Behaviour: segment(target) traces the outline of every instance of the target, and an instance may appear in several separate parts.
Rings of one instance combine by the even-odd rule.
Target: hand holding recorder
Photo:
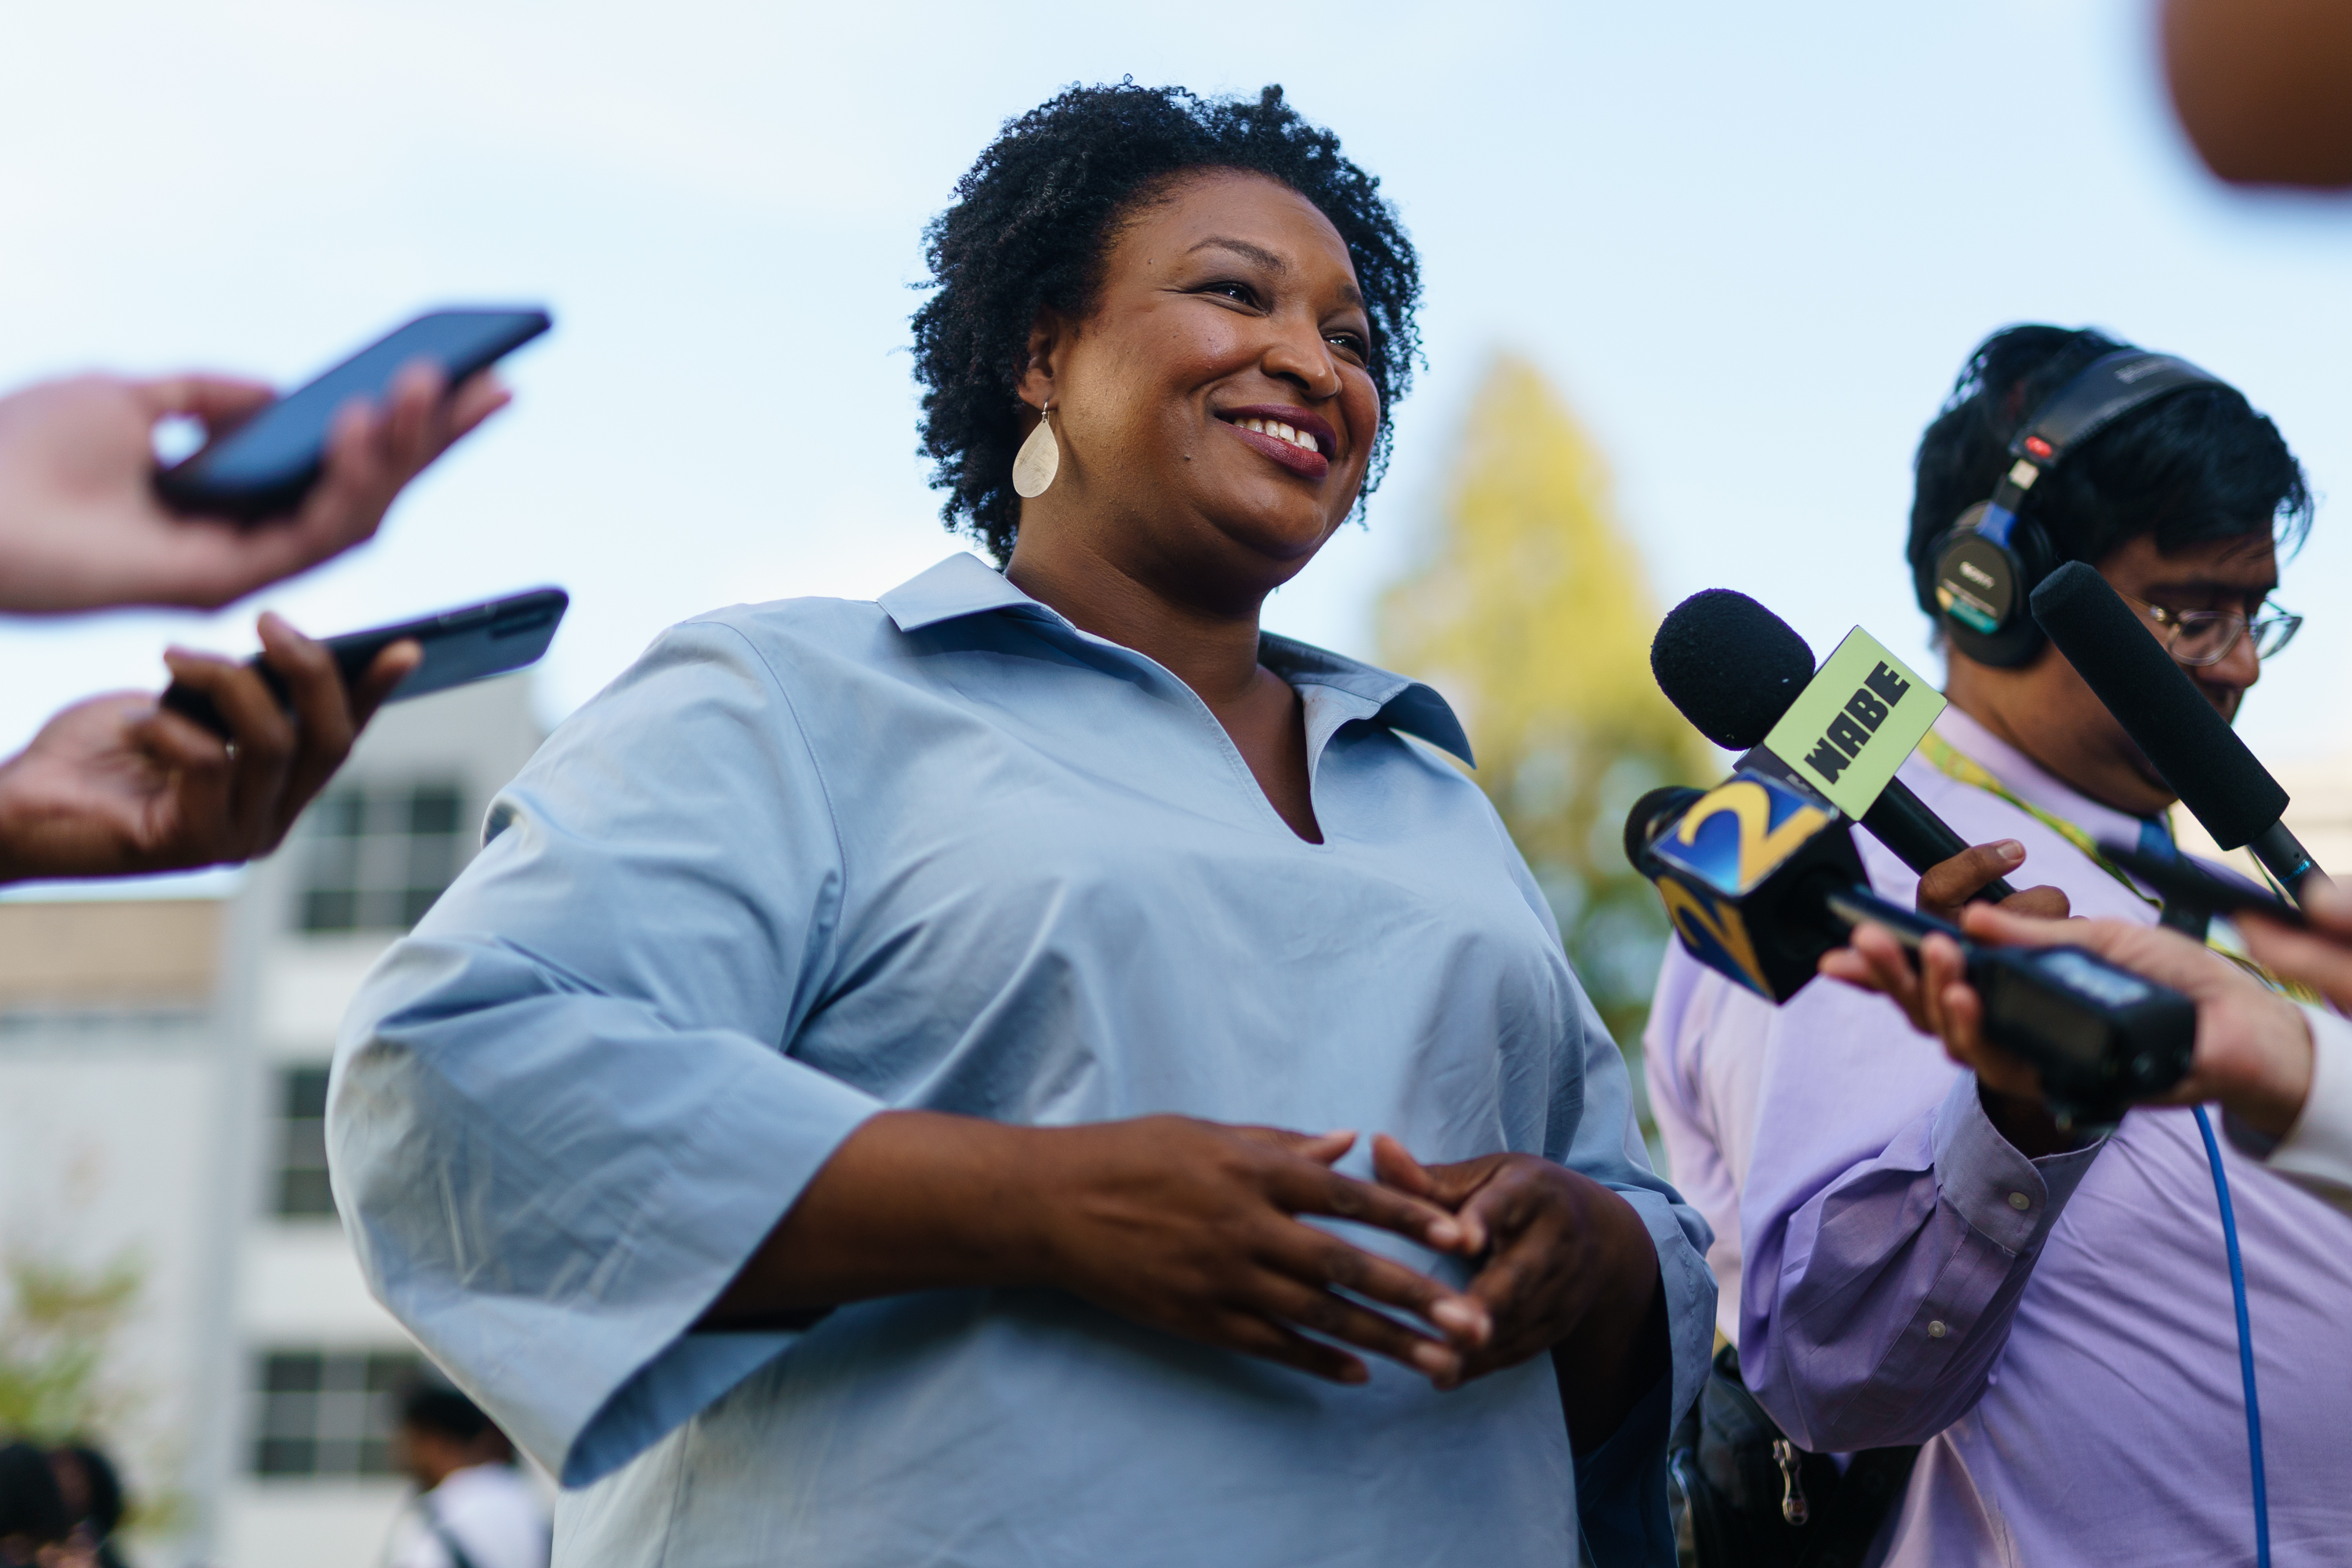
[[[1959,947],[1960,928],[1887,902],[1871,891],[1845,820],[1832,808],[1765,774],[1744,771],[1709,793],[1669,786],[1644,796],[1629,813],[1625,838],[1628,860],[1656,885],[1680,942],[1697,960],[1778,1005],[1824,973],[1879,989],[1870,972],[1838,963],[1856,926],[1876,925],[1878,938],[1911,946],[1948,942],[1968,982],[1984,996],[1980,1030],[2038,1068],[2030,1090],[1988,1086],[2017,1097],[2018,1126],[2036,1141],[2064,1141],[2075,1122],[2114,1121],[2127,1102],[2168,1089],[2189,1068],[2195,1016],[2189,1001],[2073,947],[2030,954],[1977,945]],[[1955,870],[1981,881],[1988,867],[1965,850]]]
[[[1958,924],[1973,942],[2002,947],[2076,947],[2187,996],[2196,1007],[2195,1044],[2187,1074],[2168,1088],[2134,1101],[2152,1105],[2189,1105],[2218,1100],[2247,1125],[2270,1137],[2282,1136],[2295,1121],[2310,1089],[2313,1046],[2302,1011],[2228,960],[2179,932],[2113,920],[2041,920],[1982,905],[1962,910]],[[1918,943],[1916,968],[1898,938],[1879,925],[1860,924],[1850,948],[1824,956],[1822,973],[1893,998],[1919,1030],[1940,1037],[1951,1060],[1971,1069],[1993,1091],[2028,1100],[2042,1097],[2041,1075],[2032,1065],[1986,1038],[1984,1000],[1966,978],[1960,945],[1947,936],[1931,933]]]
[[[2156,860],[2118,844],[2102,845],[2106,855],[2164,897],[2166,926],[2200,937],[2211,915],[2228,914],[2254,958],[2275,975],[2315,988],[2340,1011],[2352,1011],[2352,895],[2326,876],[2306,877],[2293,906],[2245,880],[2220,879],[2182,859]]]
[[[2242,910],[2233,917],[2252,955],[2274,973],[2315,988],[2340,1010],[2352,1011],[2352,895],[2333,883],[2305,886],[2295,922],[2284,919],[2276,910]]]

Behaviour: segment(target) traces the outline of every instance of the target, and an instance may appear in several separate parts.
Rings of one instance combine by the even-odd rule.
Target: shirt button
[[[1928,1336],[1933,1339],[1940,1339],[1945,1338],[1948,1331],[1946,1323],[1939,1320],[1930,1321],[1927,1329]]]
[[[2032,1198],[2023,1191],[2013,1191],[2008,1196],[2008,1203],[2014,1209],[2021,1212],[2030,1209],[2032,1205]]]

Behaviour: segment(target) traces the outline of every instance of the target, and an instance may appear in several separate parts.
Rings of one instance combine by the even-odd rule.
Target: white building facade
[[[343,1009],[370,965],[446,885],[474,850],[489,797],[520,768],[541,739],[524,677],[509,677],[385,710],[278,854],[248,871],[233,897],[0,902],[0,1250],[16,1303],[0,1361],[56,1352],[23,1288],[47,1279],[85,1287],[113,1275],[137,1280],[123,1321],[106,1339],[98,1438],[122,1460],[133,1498],[164,1505],[158,1525],[130,1539],[131,1556],[147,1568],[363,1568],[373,1562],[405,1494],[386,1447],[393,1398],[422,1365],[411,1341],[367,1294],[327,1192],[322,1121],[326,1072]]]

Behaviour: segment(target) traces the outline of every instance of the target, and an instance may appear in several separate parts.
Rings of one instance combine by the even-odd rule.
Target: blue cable
[[[2210,1163],[2219,1205],[2233,1297],[2247,1420],[2254,1509],[2258,1568],[2270,1568],[2271,1559],[2264,1465],[2255,1372],[2245,1281],[2232,1205],[2218,1143],[2205,1109],[2197,1106],[2195,1115]]]

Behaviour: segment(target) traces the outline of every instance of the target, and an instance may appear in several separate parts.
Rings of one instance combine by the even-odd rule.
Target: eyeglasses
[[[2126,595],[2121,595],[2145,612],[2156,624],[2168,652],[2177,662],[2194,667],[2209,667],[2225,658],[2242,637],[2252,634],[2257,658],[2273,658],[2290,643],[2303,625],[2304,616],[2278,608],[2256,620],[2236,611],[2193,610],[2178,611]]]

